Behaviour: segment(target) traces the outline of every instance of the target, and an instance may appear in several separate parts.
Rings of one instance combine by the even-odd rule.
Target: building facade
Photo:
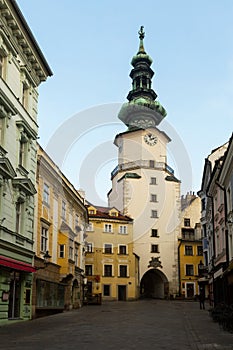
[[[86,259],[85,274],[87,278],[87,297],[101,295],[103,300],[111,301],[116,300],[128,301],[138,299],[139,295],[139,258],[133,253],[133,219],[121,214],[116,208],[99,207],[91,205],[88,207],[89,217],[89,225],[87,233]]]
[[[84,199],[54,163],[42,148],[38,144],[37,188],[36,203],[37,210],[35,244],[35,264],[36,272],[34,273],[33,290],[33,315],[34,317],[79,307],[83,304],[83,289],[85,236],[85,232],[88,221],[88,215]],[[44,261],[45,253],[50,260],[44,266]]]
[[[134,251],[140,258],[141,296],[162,298],[177,294],[179,289],[178,272],[177,241],[179,233],[180,207],[180,182],[174,175],[174,171],[167,163],[167,144],[172,140],[164,132],[159,130],[157,126],[166,115],[166,111],[156,99],[157,95],[152,88],[152,78],[154,73],[151,68],[152,60],[145,51],[143,41],[145,33],[142,26],[139,32],[140,43],[138,52],[133,58],[131,63],[133,67],[130,76],[132,80],[132,89],[127,96],[128,102],[123,105],[118,115],[119,119],[129,127],[126,131],[116,136],[114,142],[118,149],[118,164],[111,174],[112,182],[112,189],[108,192],[109,207],[115,207],[124,214],[134,218],[134,230],[133,235]]]
[[[218,179],[222,165],[224,155],[228,147],[228,142],[214,150],[205,160],[201,189],[198,193],[201,199],[201,221],[203,244],[204,266],[208,271],[209,294],[211,306],[220,302],[225,301],[226,289],[223,282],[224,272],[226,268],[228,250],[226,236],[225,232],[226,228],[225,217],[225,202],[224,193],[222,189],[219,185]]]
[[[228,305],[233,304],[233,156],[233,133],[230,139],[228,148],[223,157],[222,164],[218,178],[218,183],[223,192],[225,218],[224,216],[225,230],[225,234],[226,258],[226,268],[224,272],[225,290],[225,300]]]
[[[14,0],[1,0],[0,5],[0,129],[0,323],[4,323],[10,320],[25,319],[30,319],[32,314],[32,274],[35,270],[33,266],[34,214],[34,202],[36,175],[36,141],[38,133],[37,114],[38,91],[37,89],[41,82],[45,81],[52,73],[19,8]]]
[[[182,209],[181,214],[181,228],[180,235],[178,241],[179,272],[179,293],[183,298],[194,299],[200,292],[200,267],[204,265],[203,260],[203,253],[201,232],[200,219],[201,206],[201,202],[200,198],[196,196],[192,193],[188,193],[184,198],[182,195],[181,201],[181,205]],[[202,279],[202,284],[204,281]]]

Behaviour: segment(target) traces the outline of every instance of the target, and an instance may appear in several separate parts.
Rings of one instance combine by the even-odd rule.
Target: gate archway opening
[[[168,297],[169,295],[169,283],[166,276],[165,277],[164,273],[157,269],[153,268],[153,269],[148,270],[143,276],[141,280],[140,287],[140,294],[141,298],[152,298],[163,299]]]

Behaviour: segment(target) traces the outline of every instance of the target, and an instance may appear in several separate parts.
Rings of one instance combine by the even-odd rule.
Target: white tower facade
[[[108,195],[110,207],[114,206],[125,215],[131,216],[134,220],[134,232],[133,237],[134,251],[140,258],[140,287],[141,295],[147,297],[164,298],[178,293],[178,282],[177,239],[179,232],[180,204],[180,181],[174,176],[174,172],[167,164],[167,145],[171,140],[164,132],[159,130],[157,126],[166,114],[164,108],[155,100],[157,95],[151,88],[151,79],[154,73],[150,67],[152,60],[145,52],[143,44],[144,33],[142,26],[139,33],[140,41],[139,51],[132,61],[133,68],[129,76],[133,79],[132,89],[128,95],[129,102],[123,105],[118,117],[128,126],[128,130],[116,136],[114,143],[118,148],[118,166],[112,171],[112,188]]]

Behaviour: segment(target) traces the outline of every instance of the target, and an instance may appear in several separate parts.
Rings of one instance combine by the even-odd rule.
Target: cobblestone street
[[[146,300],[134,302],[119,302],[105,303],[100,306],[86,306],[81,309],[63,313],[30,321],[16,323],[0,327],[1,349],[28,350],[83,349],[157,349],[182,350],[233,349],[233,335],[220,329],[219,325],[212,321],[207,310],[200,310],[197,302],[168,301],[156,300]]]

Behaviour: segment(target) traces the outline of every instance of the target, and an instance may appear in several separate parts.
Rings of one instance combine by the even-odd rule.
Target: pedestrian
[[[201,290],[199,295],[200,309],[205,309],[205,295],[204,290]]]

